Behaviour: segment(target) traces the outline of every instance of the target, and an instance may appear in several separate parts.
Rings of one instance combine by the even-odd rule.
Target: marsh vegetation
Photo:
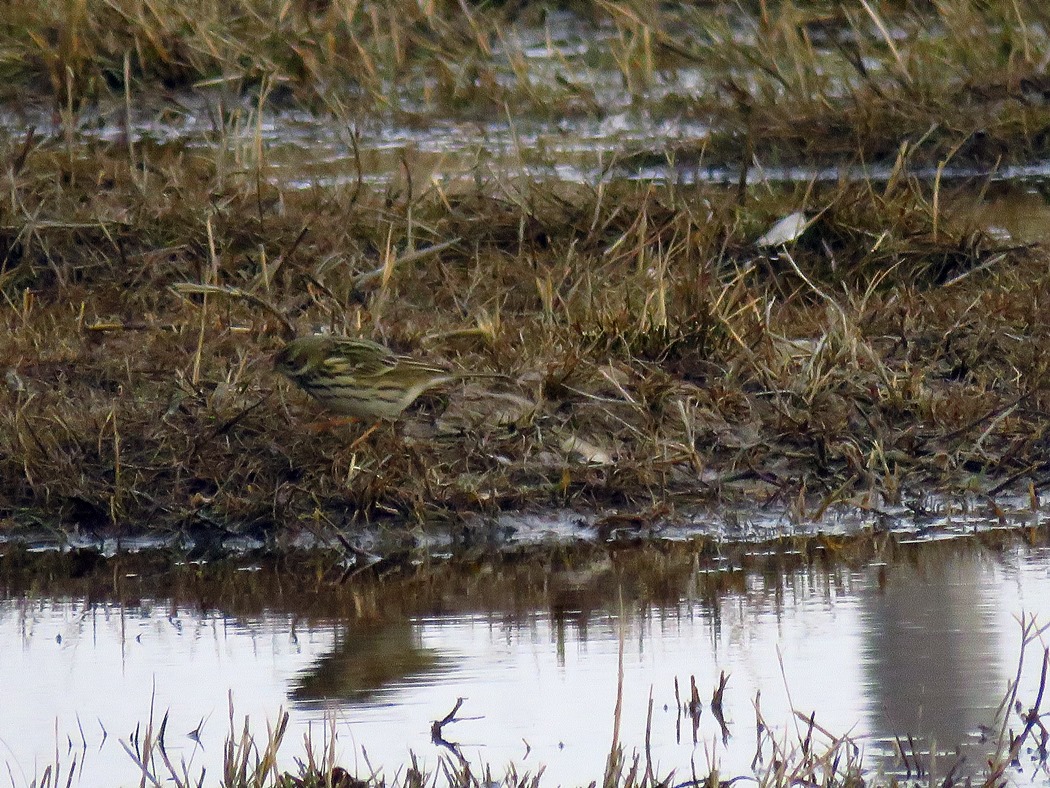
[[[387,516],[414,522],[532,507],[612,507],[638,511],[747,498],[781,500],[807,516],[840,502],[870,507],[929,492],[1039,490],[1049,477],[1045,457],[1047,260],[1043,249],[950,212],[953,194],[982,194],[999,164],[1040,161],[1050,115],[1041,100],[1047,36],[1042,4],[890,3],[853,9],[831,4],[618,4],[272,3],[21,3],[3,19],[5,120],[0,146],[7,182],[0,211],[0,283],[4,296],[0,430],[0,504],[6,531],[29,525],[110,533],[139,528],[253,533],[273,542]],[[449,390],[420,417],[357,442],[360,430],[310,431],[319,409],[273,375],[269,358],[288,336],[317,331],[368,336],[435,363],[502,375],[498,392]],[[403,147],[392,172],[367,180],[360,165],[370,130],[466,120],[505,119],[510,154],[448,168]],[[569,139],[575,123],[642,116],[694,120],[707,131],[688,138],[596,148],[590,180],[557,178],[558,151],[514,139],[516,123],[556,122]],[[346,151],[312,184],[270,167],[268,128],[295,114],[325,119]],[[888,165],[886,178],[772,183],[746,177],[757,163]],[[669,173],[706,163],[739,171],[736,187],[622,176],[657,159]],[[772,223],[803,211],[805,232],[785,245],[755,246]],[[963,161],[990,174],[964,183],[941,180],[942,167]],[[187,142],[174,131],[182,123],[210,129]],[[303,170],[311,168],[309,140],[299,148]]]
[[[493,545],[505,544],[507,513],[575,511],[613,552],[698,511],[773,512],[798,550],[868,551],[873,533],[959,500],[986,508],[989,522],[1007,522],[1011,508],[1031,516],[1030,538],[1040,539],[1041,494],[1050,479],[1047,439],[1050,275],[1045,188],[1050,125],[1050,14],[1042,2],[667,2],[588,0],[555,3],[375,0],[105,0],[7,4],[0,25],[0,546],[10,594],[117,572],[98,552],[63,552],[32,562],[18,540],[121,546],[144,536],[195,562],[258,546],[275,565],[262,592],[238,572],[221,575],[223,602],[306,581],[313,604],[368,604],[372,580],[394,574],[405,603],[438,587],[400,574],[430,559],[436,527],[452,535],[439,549],[486,566],[476,577],[543,595],[552,568],[491,572]],[[487,376],[429,393],[395,424],[324,426],[322,408],[274,372],[272,357],[293,336],[321,332],[370,338],[433,365]],[[296,778],[273,767],[280,726],[263,739],[230,734],[227,785],[354,785],[319,754]],[[833,737],[764,784],[856,784],[863,776],[846,740]],[[792,524],[817,523],[843,510],[862,511],[859,540],[792,535]],[[171,551],[139,567],[171,599],[219,564],[170,575]],[[655,785],[658,775],[612,750],[605,785]],[[144,778],[167,768],[153,728],[137,742]],[[727,550],[728,531],[713,525],[689,544],[701,557]],[[1004,770],[1041,719],[1034,711],[998,752]],[[444,773],[453,784],[478,784],[457,762]],[[1001,204],[1027,206],[1015,223],[1000,221]],[[58,763],[39,784],[66,782]],[[403,785],[430,780],[409,770]]]

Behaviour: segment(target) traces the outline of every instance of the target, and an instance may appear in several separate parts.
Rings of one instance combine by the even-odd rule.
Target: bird
[[[394,420],[425,391],[471,374],[455,372],[402,355],[379,343],[367,339],[328,335],[307,335],[290,340],[274,357],[274,368],[290,379],[334,413],[362,420]]]

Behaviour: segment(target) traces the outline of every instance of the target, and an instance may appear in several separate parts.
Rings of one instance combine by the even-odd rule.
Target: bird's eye
[[[275,359],[275,366],[280,370],[286,373],[293,374],[298,373],[301,365],[298,358],[293,355],[286,352],[281,352]]]

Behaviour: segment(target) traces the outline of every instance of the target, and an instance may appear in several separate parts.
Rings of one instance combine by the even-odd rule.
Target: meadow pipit
[[[311,335],[291,340],[275,357],[275,369],[285,375],[335,413],[366,420],[395,419],[426,390],[464,376],[396,353],[381,344],[369,340],[335,336]]]

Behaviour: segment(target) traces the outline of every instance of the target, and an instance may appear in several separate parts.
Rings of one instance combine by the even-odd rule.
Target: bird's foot
[[[316,435],[331,431],[337,428],[347,426],[361,421],[356,417],[349,417],[343,416],[323,419],[313,422],[307,426],[307,430],[313,434]]]
[[[376,431],[383,421],[378,420],[361,435],[352,442],[349,448],[352,452],[353,451]]]

